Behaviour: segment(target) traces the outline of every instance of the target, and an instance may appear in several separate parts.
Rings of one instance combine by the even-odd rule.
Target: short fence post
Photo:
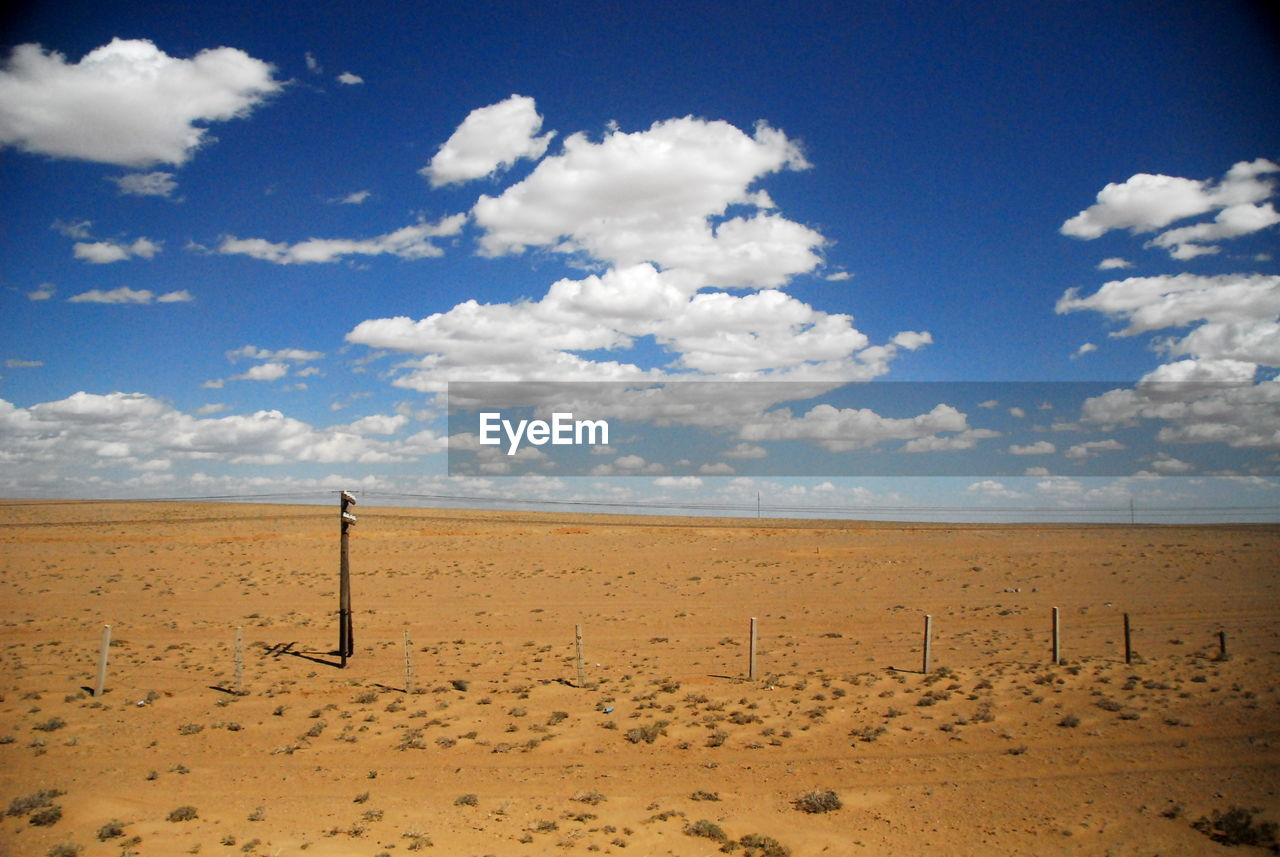
[[[577,673],[577,684],[580,688],[585,686],[582,626],[579,624],[575,626],[576,671]]]
[[[403,633],[404,647],[404,663],[405,689],[406,693],[412,694],[414,690],[413,685],[413,679],[411,655],[411,644],[408,630],[406,628]]]
[[[243,638],[242,627],[237,627],[235,638],[235,691],[236,695],[243,695],[244,691],[243,686]]]
[[[749,637],[749,652],[748,679],[755,682],[757,675],[757,619],[753,616],[750,620]]]
[[[100,655],[98,665],[97,679],[94,694],[95,697],[100,697],[104,693],[106,678],[108,655],[111,637],[111,625],[104,625],[102,636]]]
[[[1219,643],[1219,651],[1218,660],[1225,660],[1228,658],[1226,638],[1226,634],[1225,630],[1219,630],[1217,635]]]
[[[932,619],[931,615],[926,614],[924,618],[924,629],[923,652],[922,672],[927,675],[931,669],[931,641]]]
[[[1130,614],[1126,612],[1123,616],[1124,646],[1125,664],[1132,664],[1131,628],[1130,621]]]
[[[1060,612],[1058,607],[1052,607],[1052,664],[1056,666],[1060,664],[1061,659],[1060,636]]]

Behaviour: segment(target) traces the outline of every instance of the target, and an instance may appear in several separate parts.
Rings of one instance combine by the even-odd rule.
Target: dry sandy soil
[[[359,507],[351,544],[355,653],[344,670],[336,667],[337,513],[333,507],[119,503],[0,505],[0,853],[12,855],[527,855],[550,854],[682,855],[1031,854],[1197,855],[1265,853],[1216,841],[1265,834],[1280,816],[1278,526],[961,526],[509,514]],[[106,694],[93,697],[102,625],[113,626]],[[933,615],[933,670],[921,672],[923,614]],[[747,681],[750,617],[759,625],[758,680]],[[1062,663],[1051,665],[1051,607],[1061,608]],[[583,626],[586,686],[578,686],[573,627]],[[1134,663],[1124,663],[1122,614],[1132,614]],[[235,630],[243,628],[243,693],[236,695]],[[1213,825],[1195,822],[1236,807],[1252,812]],[[411,638],[412,688],[406,688],[404,632]],[[1218,629],[1226,630],[1229,657],[1219,658]]]

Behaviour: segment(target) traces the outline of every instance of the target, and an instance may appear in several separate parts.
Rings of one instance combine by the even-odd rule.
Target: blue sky
[[[371,2],[360,6],[32,3],[5,21],[0,93],[0,287],[5,320],[0,375],[0,493],[10,496],[148,497],[319,491],[352,485],[379,492],[623,502],[748,503],[763,493],[779,508],[945,509],[956,518],[1012,514],[992,508],[1115,509],[1134,501],[1163,513],[1230,505],[1277,507],[1280,270],[1275,187],[1280,181],[1280,41],[1253,6],[1232,3],[856,4],[513,4],[487,8]],[[1120,393],[1092,410],[1093,424],[1163,430],[1167,448],[1134,456],[1131,474],[1085,477],[1064,454],[1095,436],[1053,437],[1057,458],[996,478],[773,478],[695,460],[692,472],[613,466],[642,476],[504,478],[499,470],[447,479],[442,390],[447,381],[631,381],[678,378],[748,381],[1115,382]],[[801,438],[819,459],[867,422],[834,419],[806,429],[778,428],[782,406],[801,422],[812,407],[772,401],[722,427],[730,440]],[[983,424],[972,406],[961,421],[921,422],[904,440],[1005,455],[1025,437],[964,435]],[[1195,388],[1177,403],[1157,402],[1133,386],[1142,380],[1233,382],[1233,390]]]

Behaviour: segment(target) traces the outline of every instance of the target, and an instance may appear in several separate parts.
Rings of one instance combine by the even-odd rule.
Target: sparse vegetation
[[[171,822],[181,822],[197,819],[198,813],[195,807],[188,805],[184,805],[171,810],[166,818]]]
[[[61,796],[65,792],[55,789],[42,789],[24,797],[14,798],[10,803],[5,814],[11,817],[24,815],[38,808],[50,806],[54,798]]]
[[[97,833],[97,838],[102,841],[122,836],[124,832],[124,823],[117,820],[113,820],[101,826]]]
[[[657,738],[666,734],[667,721],[657,721],[648,725],[631,729],[625,733],[627,740],[633,744],[643,742],[649,744],[654,743]]]
[[[793,803],[796,809],[806,813],[815,814],[825,813],[838,810],[843,806],[839,797],[834,791],[828,790],[819,791],[815,790],[805,794],[796,799]]]
[[[1202,817],[1191,825],[1214,841],[1228,846],[1243,845],[1269,849],[1274,853],[1280,853],[1280,844],[1277,840],[1277,823],[1256,821],[1254,815],[1260,811],[1233,806],[1224,812],[1215,809],[1209,817]]]
[[[706,820],[699,820],[686,825],[683,832],[687,835],[711,839],[720,842],[728,842],[728,837],[724,830],[716,823]]]
[[[60,806],[54,804],[34,811],[29,818],[30,825],[39,826],[51,826],[61,820],[62,816],[62,810]]]

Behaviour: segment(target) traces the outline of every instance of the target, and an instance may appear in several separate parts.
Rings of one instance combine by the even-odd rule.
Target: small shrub
[[[59,821],[62,816],[62,812],[61,807],[55,804],[37,810],[30,816],[29,821],[32,825],[39,826],[51,826]]]
[[[167,820],[171,822],[179,822],[192,820],[198,818],[198,813],[195,807],[189,805],[185,805],[174,809],[167,815]]]
[[[117,820],[113,820],[101,826],[97,833],[97,838],[101,841],[105,841],[109,839],[122,836],[124,824]]]
[[[203,725],[194,723],[187,723],[179,726],[178,731],[180,735],[192,735],[197,734],[203,730]]]
[[[666,734],[666,726],[668,725],[666,721],[657,721],[642,727],[639,727],[629,730],[625,733],[628,741],[632,743],[639,743],[642,741],[648,744],[654,743],[659,736]]]
[[[77,844],[67,843],[53,845],[46,853],[48,857],[77,857],[82,853],[82,848]]]
[[[1214,810],[1211,818],[1202,817],[1191,826],[1214,841],[1229,846],[1244,845],[1267,848],[1275,852],[1280,850],[1280,845],[1277,841],[1277,824],[1269,822],[1254,822],[1254,812],[1240,807],[1233,806],[1226,812]]]
[[[21,816],[38,808],[51,805],[53,799],[63,794],[62,790],[52,789],[42,789],[27,796],[13,799],[6,811],[7,816]]]
[[[32,728],[39,731],[50,732],[63,728],[68,724],[61,718],[54,716],[42,722],[35,724]]]
[[[721,827],[713,822],[706,820],[700,820],[686,825],[683,832],[688,835],[706,838],[721,842],[725,842],[729,839],[727,835]]]
[[[842,805],[840,798],[834,791],[826,790],[824,791],[812,791],[796,799],[793,803],[798,810],[812,814],[825,813],[840,809]]]
[[[747,834],[740,838],[738,844],[744,849],[743,857],[790,857],[790,849],[771,837],[754,834]]]
[[[1066,728],[1073,728],[1078,726],[1081,721],[1076,715],[1068,714],[1059,721],[1057,725]]]
[[[698,790],[691,795],[691,799],[695,801],[711,801],[715,802],[720,801],[718,793],[714,792],[710,792],[703,790]]]
[[[593,790],[593,791],[576,794],[572,800],[594,806],[607,800],[607,797],[599,791]]]
[[[454,802],[454,806],[474,806],[478,805],[478,799],[477,794],[469,793],[459,796]]]
[[[466,692],[469,688],[469,681],[462,679],[455,679],[450,682],[453,688],[459,691]]]

